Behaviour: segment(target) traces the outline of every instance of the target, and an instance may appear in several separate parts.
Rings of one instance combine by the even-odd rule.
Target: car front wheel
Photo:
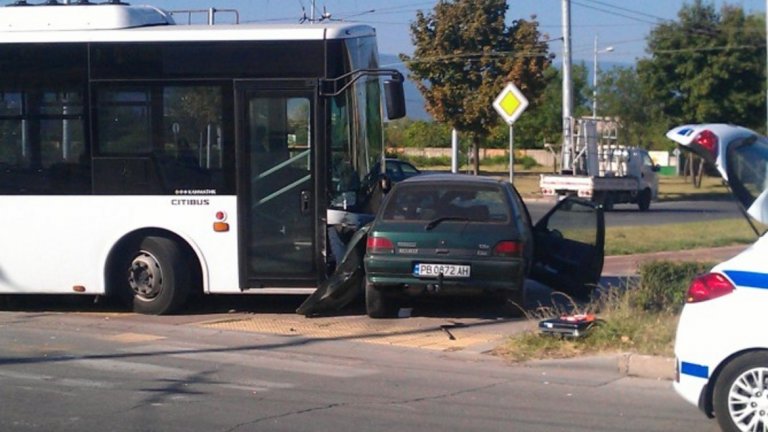
[[[717,380],[714,390],[714,406],[716,418],[722,430],[726,432],[751,431],[759,431],[768,430],[768,352],[752,352],[739,357],[732,361],[725,367]]]

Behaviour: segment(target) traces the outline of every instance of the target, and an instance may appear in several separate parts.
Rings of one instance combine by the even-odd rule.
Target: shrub
[[[539,166],[538,162],[532,157],[527,155],[516,159],[516,163],[522,165],[524,169],[530,169]]]
[[[687,290],[692,279],[698,275],[707,271],[712,267],[712,263],[686,262],[654,261],[641,264],[639,268],[640,282],[639,286],[630,293],[630,300],[633,306],[648,311],[679,313],[684,303]]]
[[[447,166],[451,166],[451,158],[448,156],[428,157],[422,156],[408,156],[407,159],[409,161],[418,167]],[[405,159],[403,156],[400,156],[401,159]]]

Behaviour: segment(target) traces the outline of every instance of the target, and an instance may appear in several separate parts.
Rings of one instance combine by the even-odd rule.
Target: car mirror
[[[392,182],[391,178],[387,175],[386,174],[382,174],[379,178],[379,185],[382,191],[382,192],[387,193],[392,189]]]
[[[659,172],[661,169],[660,165],[656,164],[654,164],[651,169],[652,169],[653,172]]]

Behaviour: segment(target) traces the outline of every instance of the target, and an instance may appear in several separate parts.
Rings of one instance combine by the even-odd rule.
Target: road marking
[[[286,354],[262,351],[256,348],[238,352],[231,352],[236,349],[224,347],[196,345],[192,346],[174,345],[154,345],[127,347],[124,351],[136,353],[161,353],[166,356],[204,362],[221,363],[251,368],[273,370],[312,375],[345,378],[351,378],[378,374],[377,370],[364,367],[350,366],[318,362],[316,357],[297,354]],[[301,358],[306,356],[306,360]]]
[[[0,378],[12,379],[26,381],[43,381],[50,384],[68,387],[89,388],[114,388],[114,385],[103,381],[84,379],[60,378],[48,375],[16,372],[6,370],[4,371],[0,371]]]
[[[86,368],[110,372],[122,373],[126,373],[134,375],[147,376],[154,378],[167,379],[165,378],[177,379],[187,377],[195,372],[184,369],[161,366],[145,363],[140,363],[109,359],[87,359],[73,358],[66,363],[69,364]]]
[[[120,333],[122,334],[111,335],[102,337],[102,339],[121,343],[135,343],[148,342],[158,340],[166,339],[166,337],[157,335],[136,333]]]

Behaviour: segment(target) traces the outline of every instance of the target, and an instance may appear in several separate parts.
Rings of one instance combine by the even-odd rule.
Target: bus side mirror
[[[404,80],[402,74],[398,74],[391,79],[384,81],[384,89],[387,112],[387,118],[390,120],[395,120],[404,117],[406,113],[404,90],[403,84]]]

